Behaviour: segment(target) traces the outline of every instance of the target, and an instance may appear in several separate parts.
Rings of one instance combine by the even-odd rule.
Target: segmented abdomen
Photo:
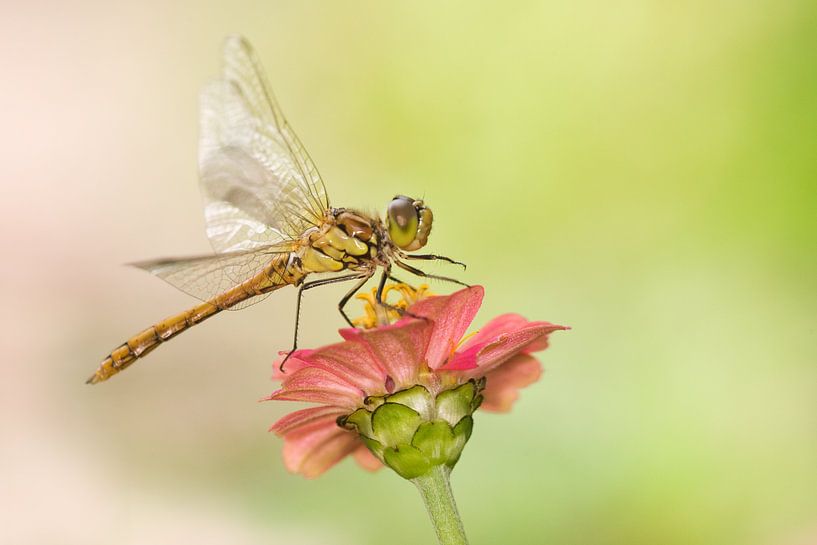
[[[133,336],[110,353],[99,366],[95,373],[86,382],[92,384],[104,381],[126,368],[156,348],[161,344],[193,326],[222,311],[230,308],[250,298],[276,290],[287,285],[299,283],[304,274],[300,269],[290,266],[291,261],[288,254],[279,254],[273,256],[268,266],[256,275],[233,288],[215,297],[192,308],[163,320]]]

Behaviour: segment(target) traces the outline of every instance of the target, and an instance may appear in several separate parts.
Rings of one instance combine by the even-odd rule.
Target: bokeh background
[[[481,6],[472,2],[4,2],[0,14],[0,206],[3,362],[0,388],[0,542],[12,544],[431,544],[434,536],[414,487],[387,472],[367,475],[348,459],[315,482],[285,473],[279,440],[265,429],[291,406],[255,402],[269,392],[272,357],[291,341],[293,289],[240,313],[226,313],[190,331],[117,379],[93,388],[82,383],[104,355],[132,333],[192,303],[188,296],[121,262],[207,251],[196,174],[197,89],[219,71],[221,42],[226,33],[243,32],[255,45],[284,110],[322,171],[334,203],[380,211],[395,192],[424,196],[436,213],[431,248],[469,263],[464,280],[485,285],[488,293],[477,324],[506,310],[573,326],[543,356],[547,375],[525,392],[511,415],[482,415],[452,481],[473,544],[678,544],[809,545],[817,543],[817,6],[811,0],[753,1],[507,2]],[[341,321],[332,309],[343,288],[309,293],[304,313],[303,346],[333,341]]]

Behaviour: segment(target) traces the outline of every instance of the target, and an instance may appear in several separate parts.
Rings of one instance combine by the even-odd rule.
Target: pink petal
[[[302,474],[308,478],[315,478],[361,446],[360,439],[354,432],[338,427],[334,416],[330,415],[312,422],[284,435],[284,442],[283,455],[285,466],[289,471]]]
[[[469,338],[467,342],[463,345],[463,348],[479,344],[484,344],[492,341],[501,335],[512,332],[525,326],[530,322],[519,314],[509,313],[494,317],[475,334]]]
[[[473,303],[479,308],[484,294],[484,288],[481,286],[474,286],[462,289],[449,295],[441,296],[432,296],[421,300],[411,306],[410,311],[416,315],[423,316],[433,321],[444,318],[449,309],[455,308],[462,304],[463,300],[474,299]]]
[[[570,329],[567,327],[559,326],[546,322],[530,322],[519,314],[508,313],[496,317],[491,320],[484,326],[463,345],[463,350],[472,346],[491,342],[501,335],[513,332],[533,324],[548,326],[552,326],[558,329]],[[525,350],[525,352],[532,352],[544,350],[547,346],[547,337],[532,343]]]
[[[277,357],[273,364],[273,379],[282,381],[299,369],[309,365],[300,357],[307,355],[313,351],[309,349],[303,349],[301,350],[296,350],[287,360],[286,357],[289,352],[283,351],[279,352],[278,359]],[[286,358],[286,363],[282,372],[280,368]]]
[[[482,393],[484,400],[480,408],[492,412],[506,412],[510,410],[513,404],[518,398],[518,390],[535,382],[539,379],[542,373],[541,363],[532,356],[525,354],[518,354],[486,375],[487,380],[485,388]]]
[[[341,407],[353,408],[357,407],[366,395],[362,390],[351,385],[337,376],[322,369],[311,367],[305,367],[286,377],[281,388],[269,396],[266,400],[283,400],[302,401],[333,405]]]
[[[433,321],[434,327],[426,354],[426,360],[430,368],[436,369],[443,365],[472,322],[481,305],[485,290],[480,286],[474,286],[454,293],[449,296],[435,296],[420,301],[408,309],[413,313],[427,318]]]
[[[530,353],[545,350],[549,345],[549,335],[546,335],[535,341],[534,341],[525,348],[524,353]],[[546,322],[534,322],[552,328],[552,331],[561,330],[570,330],[570,326],[562,326]]]
[[[364,344],[348,341],[331,345],[311,351],[300,358],[310,366],[323,369],[328,372],[333,374],[370,395],[383,395],[386,372],[382,365],[373,357]]]
[[[564,327],[542,322],[531,322],[525,326],[512,332],[502,334],[495,340],[479,348],[477,356],[477,368],[469,373],[475,376],[485,374],[518,353],[526,352],[527,347],[556,330],[566,329]]]
[[[479,352],[489,343],[483,343],[481,344],[473,345],[465,349],[459,350],[453,354],[445,365],[439,369],[442,370],[453,371],[464,371],[477,368],[478,362],[477,364]]]
[[[361,445],[352,453],[357,463],[363,468],[369,471],[376,471],[383,467],[382,462],[376,457],[370,451],[365,445]]]
[[[303,426],[309,425],[317,420],[322,420],[327,417],[334,417],[335,419],[342,415],[348,414],[348,410],[332,406],[318,406],[297,411],[287,414],[274,423],[270,429],[278,435],[282,436],[291,432]]]
[[[414,320],[368,330],[342,330],[341,334],[355,342],[361,343],[366,346],[374,358],[379,361],[396,388],[415,384],[432,330],[432,323],[420,320]],[[388,391],[392,389],[384,383],[383,387]]]

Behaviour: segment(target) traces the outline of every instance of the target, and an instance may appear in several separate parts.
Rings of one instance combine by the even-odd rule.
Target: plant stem
[[[450,485],[449,479],[450,469],[446,465],[434,466],[427,474],[411,480],[420,492],[437,535],[440,545],[469,545],[457,509]]]

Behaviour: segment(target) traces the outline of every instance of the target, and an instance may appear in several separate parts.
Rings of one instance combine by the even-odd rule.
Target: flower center
[[[427,284],[423,284],[416,288],[404,283],[388,284],[384,289],[382,299],[384,304],[379,304],[376,297],[377,289],[373,288],[370,292],[356,295],[356,299],[363,301],[363,316],[352,320],[353,325],[365,329],[369,329],[390,324],[400,319],[404,311],[417,302],[432,295]],[[397,297],[391,297],[392,301],[388,300],[393,293]]]

